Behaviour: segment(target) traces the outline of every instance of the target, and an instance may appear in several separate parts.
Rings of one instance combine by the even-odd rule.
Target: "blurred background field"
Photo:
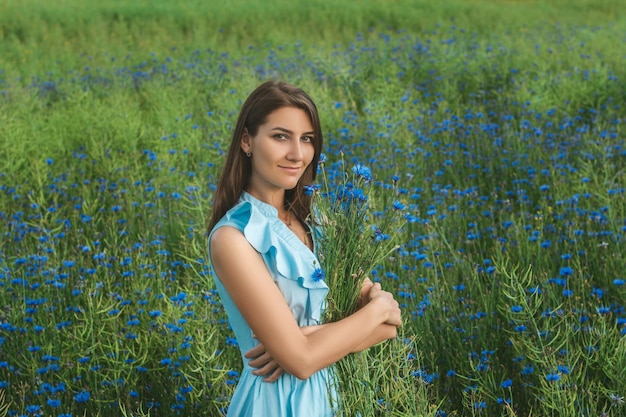
[[[364,389],[373,406],[362,415],[626,416],[626,300],[624,234],[626,230],[624,116],[626,101],[626,10],[620,1],[317,1],[33,1],[0,0],[0,416],[222,415],[240,370],[238,352],[208,272],[205,229],[212,192],[240,103],[255,86],[267,78],[279,77],[305,88],[318,103],[325,132],[327,174],[334,186],[343,188],[354,164],[370,167],[373,179],[368,192],[373,224],[391,215],[399,223],[375,236],[391,235],[401,247],[370,274],[403,301],[405,355],[392,370],[382,347]],[[404,380],[402,384],[389,383],[388,374]]]
[[[277,0],[272,2],[241,0],[224,2],[189,0],[178,2],[153,0],[127,1],[117,0],[80,2],[69,0],[49,1],[28,0],[24,1],[2,0],[0,19],[0,57],[3,69],[13,75],[29,76],[57,69],[75,69],[87,56],[95,65],[108,64],[113,57],[120,59],[131,53],[139,60],[151,51],[160,55],[187,54],[197,49],[209,48],[235,55],[245,55],[249,46],[260,47],[269,43],[275,46],[301,42],[305,49],[351,43],[359,32],[366,38],[375,37],[377,32],[402,30],[412,34],[422,34],[437,30],[440,26],[453,24],[483,39],[494,39],[500,36],[520,37],[526,32],[554,25],[564,28],[582,26],[591,30],[599,26],[623,31],[625,12],[620,0],[484,1],[475,0],[431,2],[410,0],[304,1]]]

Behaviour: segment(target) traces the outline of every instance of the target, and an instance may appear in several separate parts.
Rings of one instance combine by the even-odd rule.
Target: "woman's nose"
[[[292,141],[292,145],[290,147],[289,152],[287,156],[288,159],[294,161],[301,161],[303,158],[303,154],[302,143],[298,140],[294,140],[296,141]]]

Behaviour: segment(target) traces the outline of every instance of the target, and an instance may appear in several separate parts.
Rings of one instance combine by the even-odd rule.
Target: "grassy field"
[[[0,416],[116,416],[223,415],[241,368],[238,349],[213,286],[206,258],[206,225],[229,134],[242,101],[261,80],[277,77],[304,87],[319,105],[326,140],[323,190],[349,189],[367,196],[367,227],[357,243],[338,238],[328,243],[327,253],[346,253],[371,237],[400,246],[367,272],[400,298],[406,321],[401,338],[354,360],[362,365],[363,392],[350,394],[348,402],[366,398],[362,416],[626,416],[626,255],[623,242],[626,229],[624,114],[626,103],[626,10],[619,1],[385,1],[323,2],[206,1],[0,1]],[[371,181],[348,181],[356,165],[371,169]],[[331,193],[320,195],[320,206],[333,199],[348,205],[356,202]],[[356,259],[368,266],[367,251],[361,247]]]

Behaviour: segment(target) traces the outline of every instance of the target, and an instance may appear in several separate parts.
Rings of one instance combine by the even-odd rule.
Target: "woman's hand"
[[[264,378],[264,382],[275,382],[284,372],[284,371],[265,349],[264,345],[260,341],[259,344],[245,353],[246,358],[251,359],[248,363],[251,367],[256,368],[252,373],[255,375],[260,376],[270,374],[269,376]],[[324,327],[323,323],[322,325],[306,326],[300,328],[304,336],[307,336]]]
[[[379,282],[371,284],[368,294],[369,302],[378,302],[383,310],[388,315],[384,323],[398,327],[402,325],[402,320],[401,311],[398,303],[390,292],[383,291]]]
[[[258,345],[246,352],[244,356],[249,359],[251,359],[248,363],[251,367],[256,368],[252,373],[258,376],[269,375],[262,380],[265,382],[275,382],[284,372],[284,371],[266,350],[264,344],[260,343]]]
[[[373,283],[370,279],[369,277],[366,277],[363,282],[361,286],[360,292],[357,303],[357,309],[359,309],[365,306],[369,301],[369,292],[371,288],[372,288],[374,284]]]

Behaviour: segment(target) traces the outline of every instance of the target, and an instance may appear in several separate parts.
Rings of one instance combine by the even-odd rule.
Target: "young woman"
[[[328,367],[346,355],[365,349],[396,336],[396,329],[402,322],[399,305],[390,293],[368,280],[362,284],[360,308],[352,315],[338,322],[322,324],[320,320],[328,288],[325,282],[313,276],[320,266],[310,222],[310,201],[303,189],[315,179],[323,138],[317,109],[310,97],[301,89],[282,82],[268,81],[259,86],[245,101],[238,117],[224,169],[215,192],[209,239],[209,254],[217,287],[242,353],[244,367],[228,410],[228,416],[249,417],[324,417],[335,415],[336,397],[332,372]]]

